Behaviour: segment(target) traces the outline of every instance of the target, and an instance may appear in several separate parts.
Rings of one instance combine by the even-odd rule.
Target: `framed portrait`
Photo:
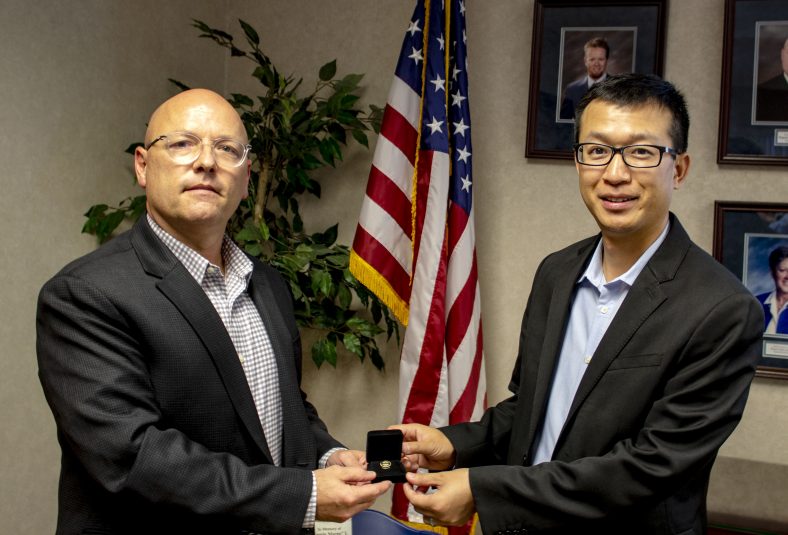
[[[713,256],[739,278],[763,306],[765,319],[762,346],[762,358],[756,372],[758,376],[788,379],[788,203],[755,203],[718,201],[715,205]]]
[[[661,74],[663,67],[666,0],[640,1],[606,0],[535,0],[534,22],[525,156],[571,160],[574,137],[574,108],[592,83],[612,74],[635,72]]]
[[[718,153],[718,163],[788,165],[788,3],[783,0],[726,0]]]

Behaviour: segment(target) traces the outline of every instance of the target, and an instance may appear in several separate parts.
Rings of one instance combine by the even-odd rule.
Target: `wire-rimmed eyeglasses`
[[[144,148],[148,150],[159,141],[165,141],[164,148],[175,163],[185,165],[193,163],[201,153],[203,144],[210,144],[213,155],[218,164],[227,167],[238,167],[244,162],[252,146],[233,139],[223,138],[203,141],[199,136],[189,132],[172,132],[157,137]]]
[[[645,144],[640,144],[616,147],[598,143],[582,143],[573,145],[576,161],[581,164],[592,166],[606,166],[611,162],[616,153],[620,153],[625,164],[630,167],[637,168],[651,168],[659,166],[665,153],[674,157],[678,155],[678,151],[669,147]]]

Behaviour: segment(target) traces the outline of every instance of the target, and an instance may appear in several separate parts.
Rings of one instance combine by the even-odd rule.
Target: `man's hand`
[[[316,519],[337,522],[344,522],[359,512],[370,507],[380,495],[384,493],[391,487],[391,483],[387,481],[371,484],[377,474],[359,467],[346,467],[335,465],[327,468],[314,471],[317,487],[317,506]]]
[[[339,466],[350,467],[356,466],[366,468],[367,464],[365,452],[357,450],[340,450],[333,453],[326,461],[326,467],[337,465]]]
[[[410,471],[414,471],[420,468],[426,468],[432,470],[445,470],[454,466],[456,454],[454,447],[445,435],[439,430],[419,424],[402,424],[389,427],[389,429],[399,429],[404,433],[403,445],[404,465]]]
[[[452,471],[420,474],[412,473],[407,473],[408,482],[416,487],[415,491],[409,484],[403,484],[403,489],[407,498],[413,505],[416,511],[425,516],[425,522],[429,522],[429,518],[440,525],[455,526],[464,525],[472,516],[475,511],[475,504],[469,482],[469,469],[458,469]],[[424,493],[430,487],[435,487],[436,491],[429,494]]]

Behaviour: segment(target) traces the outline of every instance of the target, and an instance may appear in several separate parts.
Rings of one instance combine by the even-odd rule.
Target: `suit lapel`
[[[544,340],[538,363],[538,369],[529,427],[526,444],[532,445],[537,430],[541,424],[552,382],[553,375],[560,351],[575,289],[576,282],[585,268],[596,246],[598,239],[591,242],[587,246],[579,248],[575,257],[568,260],[564,266],[559,266],[553,285],[554,290],[551,295],[546,322]]]
[[[267,446],[254,402],[245,375],[234,346],[221,319],[203,290],[188,272],[152,231],[143,216],[132,231],[132,243],[146,272],[160,279],[157,283],[158,289],[168,298],[184,317],[202,342],[214,362],[229,397],[235,409],[254,441],[270,461],[271,456]]]
[[[276,359],[281,399],[283,435],[282,454],[282,462],[284,466],[294,466],[307,467],[313,465],[314,446],[305,433],[309,426],[303,407],[299,381],[294,363],[295,357],[293,353],[292,336],[288,329],[269,281],[263,271],[255,265],[249,289],[250,295],[260,314],[272,345]]]

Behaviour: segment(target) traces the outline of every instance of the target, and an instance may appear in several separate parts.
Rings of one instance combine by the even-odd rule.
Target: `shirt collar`
[[[203,280],[209,268],[219,269],[219,267],[212,264],[204,257],[170,234],[155,222],[150,214],[146,214],[148,224],[154,232],[183,265],[198,284],[202,285]],[[244,279],[247,285],[253,269],[253,265],[251,261],[229,237],[225,234],[221,248],[221,253],[225,266],[225,277],[235,277]]]
[[[600,78],[596,79],[592,79],[591,77],[587,75],[587,84],[588,88],[600,82],[605,80],[607,77],[607,73],[605,72]]]
[[[586,269],[578,279],[577,284],[587,280],[593,285],[598,288],[621,281],[628,286],[631,287],[643,269],[666,238],[671,223],[668,223],[654,242],[645,250],[634,264],[623,274],[611,281],[606,281],[603,273],[602,264],[602,257],[603,253],[602,240],[600,239],[597,245],[590,261]]]

